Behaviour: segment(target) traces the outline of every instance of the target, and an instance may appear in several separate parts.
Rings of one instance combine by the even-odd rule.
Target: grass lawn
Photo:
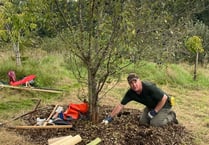
[[[163,70],[161,68],[157,68],[155,64],[152,63],[152,65],[143,65],[139,67],[142,75],[142,78],[146,79],[151,80],[158,84],[164,84],[160,86],[160,87],[169,94],[176,98],[176,103],[173,109],[176,111],[178,122],[187,128],[186,129],[194,135],[195,141],[197,145],[207,145],[209,142],[209,113],[208,105],[209,101],[208,80],[208,69],[201,69],[199,72],[199,82],[194,84],[191,76],[191,72],[193,71],[192,66],[182,64],[177,66],[177,65],[172,66],[167,69]],[[54,57],[49,60],[50,64],[48,62],[41,67],[49,69],[48,71],[42,70],[37,72],[39,79],[39,83],[46,84],[52,78],[58,78],[58,86],[68,91],[62,94],[53,94],[41,92],[32,92],[16,90],[7,88],[0,88],[0,121],[1,123],[23,114],[34,109],[37,99],[41,99],[41,105],[44,106],[47,104],[63,104],[76,103],[80,101],[76,96],[88,95],[85,90],[83,95],[81,90],[78,86],[79,84],[72,80],[69,71],[65,69],[62,61],[54,56]],[[122,79],[117,85],[114,89],[112,89],[99,100],[100,104],[115,106],[121,99],[129,86],[126,81],[126,79]],[[1,144],[16,145],[16,144],[33,145],[29,142],[24,141],[23,137],[18,135],[14,133],[9,132],[4,128],[0,126],[0,140]],[[144,106],[135,102],[131,102],[125,107],[130,108],[138,109],[142,110]],[[4,68],[4,73],[2,67],[2,77],[6,74],[8,68]],[[58,64],[50,62],[57,60],[61,61]],[[198,83],[205,87],[195,87]],[[168,84],[175,83],[171,85],[166,85],[165,81],[169,81]],[[128,68],[132,70],[134,68]],[[53,71],[53,73],[47,73]],[[192,86],[191,88],[187,86]]]

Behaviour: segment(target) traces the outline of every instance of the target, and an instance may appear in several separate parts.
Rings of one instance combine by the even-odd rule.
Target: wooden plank
[[[38,88],[28,87],[24,87],[12,86],[8,85],[0,84],[0,87],[5,88],[20,89],[20,90],[35,91],[43,92],[56,93],[61,93],[63,92],[59,90],[47,89]]]
[[[48,126],[17,126],[11,127],[13,126],[9,127],[7,128],[16,129],[49,129],[64,128],[72,128],[72,125],[52,125]]]
[[[55,142],[49,145],[74,145],[82,141],[82,137],[81,139],[80,135],[77,135],[73,137],[72,136],[68,136]]]
[[[48,139],[48,143],[49,145],[58,141],[65,138],[66,137],[68,136],[63,136],[61,137],[52,138]],[[72,137],[71,134],[70,136]]]

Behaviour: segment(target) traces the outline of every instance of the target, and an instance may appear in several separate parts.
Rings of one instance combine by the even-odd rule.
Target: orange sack
[[[71,105],[70,103],[67,109],[64,113],[64,119],[66,119],[68,117],[72,117],[74,119],[78,119],[80,116],[80,114],[84,114],[88,112],[88,105],[87,103],[75,104],[71,103]]]

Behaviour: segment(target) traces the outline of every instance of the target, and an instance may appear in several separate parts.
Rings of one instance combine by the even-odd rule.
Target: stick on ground
[[[46,126],[49,121],[55,112],[58,106],[58,104],[57,104],[52,111],[47,119],[44,123],[43,126]]]

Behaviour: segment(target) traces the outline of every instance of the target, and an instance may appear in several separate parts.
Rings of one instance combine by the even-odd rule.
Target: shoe
[[[170,111],[169,114],[172,115],[172,122],[176,124],[180,124],[179,123],[176,117],[176,113],[174,111]]]
[[[72,124],[68,121],[64,120],[60,118],[57,118],[53,120],[53,123],[57,125],[69,125]]]

